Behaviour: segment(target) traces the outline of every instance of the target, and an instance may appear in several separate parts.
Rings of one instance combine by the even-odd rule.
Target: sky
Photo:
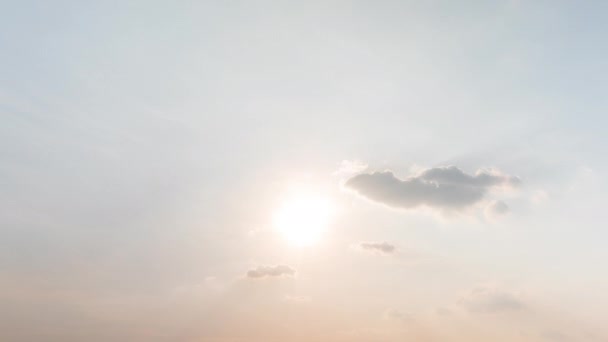
[[[1,341],[168,341],[243,342],[313,341],[342,342],[608,341],[607,210],[608,134],[606,14],[608,5],[605,1],[316,1],[29,1],[0,0],[0,335]]]

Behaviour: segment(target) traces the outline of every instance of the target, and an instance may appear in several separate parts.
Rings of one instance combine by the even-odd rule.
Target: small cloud
[[[444,211],[460,211],[480,202],[490,190],[518,187],[521,182],[519,178],[502,174],[495,170],[480,169],[474,175],[470,175],[455,166],[446,166],[426,169],[415,175],[402,179],[398,178],[390,171],[357,174],[346,181],[345,187],[370,200],[381,203],[394,208],[409,209],[423,206]]]
[[[459,300],[459,304],[472,313],[497,313],[519,311],[525,309],[525,305],[515,294],[511,293],[491,287],[477,287],[468,294]]]
[[[486,217],[490,219],[497,219],[504,216],[509,213],[510,210],[508,206],[505,202],[499,200],[497,201],[493,201],[486,207],[485,212]]]
[[[205,287],[216,291],[220,290],[224,288],[224,285],[217,277],[213,276],[209,276],[204,279],[203,284]]]
[[[546,191],[542,190],[538,190],[534,191],[531,197],[531,201],[532,203],[537,205],[541,204],[545,202],[549,199],[549,195]]]
[[[439,315],[440,316],[449,316],[453,314],[452,310],[448,309],[450,308],[443,307],[439,307],[435,309],[435,314]]]
[[[543,333],[542,332],[542,337],[547,340],[551,341],[560,342],[572,341],[573,340],[566,335],[556,331],[547,331]]]
[[[384,313],[383,317],[388,320],[394,320],[402,322],[409,322],[413,320],[413,315],[408,313],[405,313],[401,311],[392,308],[388,308]]]
[[[246,275],[248,279],[249,278],[256,279],[270,277],[294,276],[296,272],[294,269],[289,266],[285,265],[278,265],[276,266],[260,266],[254,269],[248,271]]]
[[[310,302],[311,300],[311,298],[306,296],[300,296],[286,295],[282,298],[287,302],[298,303],[303,303]]]
[[[393,245],[386,242],[360,242],[357,246],[360,250],[377,253],[384,254],[392,254],[396,251],[396,247]]]
[[[346,330],[337,332],[341,339],[339,340],[354,341],[376,341],[385,340],[389,336],[389,332],[385,330],[378,329],[360,328],[361,329]]]

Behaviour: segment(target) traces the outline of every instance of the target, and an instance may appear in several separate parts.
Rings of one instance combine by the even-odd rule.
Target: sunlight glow
[[[309,246],[315,244],[326,230],[329,224],[332,211],[332,207],[329,200],[321,196],[308,194],[300,194],[287,200],[280,206],[275,214],[274,221],[274,225],[278,230],[289,242],[299,246]]]

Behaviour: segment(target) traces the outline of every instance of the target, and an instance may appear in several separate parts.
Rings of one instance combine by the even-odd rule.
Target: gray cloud
[[[402,180],[398,178],[390,171],[367,173],[359,174],[346,181],[345,187],[354,190],[360,195],[374,201],[382,203],[395,208],[414,208],[420,206],[425,206],[445,210],[460,210],[481,201],[488,191],[493,188],[512,187],[519,185],[520,179],[516,177],[501,174],[491,170],[479,170],[473,175],[467,174],[455,166],[429,168],[416,175]]]
[[[515,294],[490,287],[480,287],[474,289],[466,296],[460,299],[459,304],[471,312],[478,313],[496,313],[514,311],[519,311],[525,309],[525,305]]]
[[[509,213],[509,208],[505,202],[498,200],[500,201],[494,201],[487,206],[485,210],[485,213],[487,217],[493,219],[498,218],[505,215]]]
[[[388,320],[395,320],[403,322],[409,322],[413,320],[413,315],[408,313],[403,312],[392,308],[388,308],[384,313],[384,318]]]
[[[296,271],[289,266],[285,265],[279,265],[275,266],[260,266],[254,269],[248,271],[246,275],[248,278],[252,278],[256,279],[258,278],[273,277],[287,276],[291,276],[295,275]]]
[[[547,331],[543,333],[542,332],[542,337],[547,340],[553,341],[560,342],[572,341],[572,339],[566,335],[556,331]]]
[[[396,251],[396,247],[386,242],[362,242],[358,244],[358,245],[360,249],[373,252],[379,252],[385,254],[391,254],[395,252]]]

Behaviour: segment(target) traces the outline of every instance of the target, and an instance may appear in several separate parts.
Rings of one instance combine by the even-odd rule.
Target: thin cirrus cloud
[[[365,198],[396,208],[408,209],[425,206],[441,210],[456,211],[464,209],[480,202],[491,189],[510,188],[518,186],[521,182],[519,178],[502,174],[497,171],[480,169],[473,175],[468,174],[455,166],[431,168],[424,170],[418,174],[402,180],[398,178],[390,171],[357,174],[346,181],[345,187],[354,191]]]
[[[396,251],[396,247],[393,245],[386,242],[359,242],[358,247],[362,250],[370,252],[385,254],[392,254]]]
[[[249,270],[246,274],[247,278],[256,279],[271,277],[294,276],[296,272],[292,267],[285,265],[278,265],[274,266],[258,266],[257,268]]]

